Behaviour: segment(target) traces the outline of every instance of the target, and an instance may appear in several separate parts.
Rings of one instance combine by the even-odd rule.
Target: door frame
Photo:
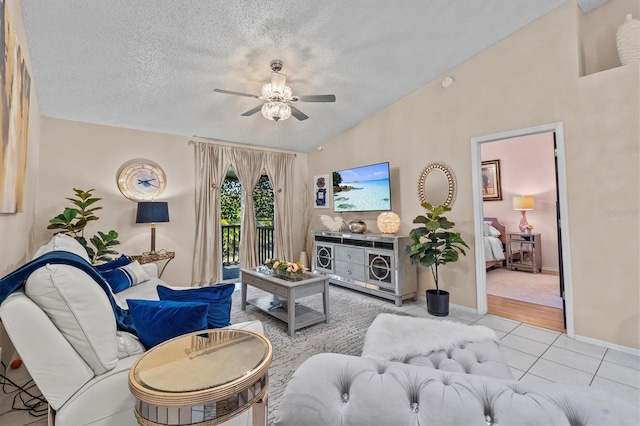
[[[483,211],[481,157],[481,144],[518,137],[543,133],[555,133],[556,142],[557,174],[560,216],[563,221],[559,225],[562,234],[561,247],[563,255],[562,260],[563,271],[566,326],[567,335],[571,338],[575,337],[573,304],[570,244],[569,231],[565,151],[563,122],[557,122],[538,126],[471,138],[472,180],[474,224],[474,229],[476,272],[477,308],[479,314],[486,314],[488,310],[488,305],[486,289],[486,275],[484,253],[482,249],[484,245],[483,236]]]

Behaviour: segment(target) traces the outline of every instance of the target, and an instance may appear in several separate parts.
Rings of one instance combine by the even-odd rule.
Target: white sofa
[[[130,367],[145,350],[135,336],[117,330],[113,309],[105,292],[83,270],[67,265],[55,264],[43,266],[31,274],[24,287],[10,295],[0,306],[0,318],[14,346],[27,369],[49,404],[49,424],[58,426],[71,425],[136,425],[133,397],[128,389],[128,376]],[[157,275],[155,263],[142,265],[151,279],[115,294],[116,301],[123,308],[127,307],[126,299],[143,299],[158,300],[156,285],[167,285]],[[53,250],[69,251],[87,258],[82,246],[70,237],[57,236],[35,253],[34,258]],[[258,320],[233,325],[228,328],[241,328],[263,333],[263,326]],[[246,424],[250,417],[234,419],[233,424]]]

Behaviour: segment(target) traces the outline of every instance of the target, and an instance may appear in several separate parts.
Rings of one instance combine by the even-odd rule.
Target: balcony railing
[[[224,266],[239,264],[240,229],[240,225],[224,225],[222,228],[222,260]],[[273,236],[273,226],[257,226],[257,242],[258,263],[263,264],[265,260],[269,259],[274,257]]]

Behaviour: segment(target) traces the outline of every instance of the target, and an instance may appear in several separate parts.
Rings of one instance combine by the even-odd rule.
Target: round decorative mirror
[[[420,176],[418,184],[418,193],[421,204],[427,202],[434,206],[445,205],[451,208],[456,198],[456,180],[455,175],[449,166],[443,163],[435,162],[426,166]]]

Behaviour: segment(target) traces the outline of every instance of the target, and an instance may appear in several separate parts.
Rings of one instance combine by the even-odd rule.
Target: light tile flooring
[[[451,309],[449,316],[444,318],[434,317],[428,314],[424,301],[405,301],[401,307],[397,307],[391,302],[362,294],[361,298],[368,303],[377,303],[386,308],[404,312],[414,316],[453,321],[467,324],[484,325],[494,330],[500,339],[505,358],[515,378],[521,381],[537,381],[574,384],[594,387],[615,395],[634,404],[640,404],[640,357],[616,350],[571,339],[564,334],[491,315],[479,315],[470,311],[459,309]],[[0,392],[0,425],[12,426],[29,425],[47,425],[46,417],[35,418],[25,411],[11,410],[13,395]],[[30,378],[23,365],[20,369],[8,371],[9,377],[20,385]],[[331,292],[355,292],[331,285]]]

